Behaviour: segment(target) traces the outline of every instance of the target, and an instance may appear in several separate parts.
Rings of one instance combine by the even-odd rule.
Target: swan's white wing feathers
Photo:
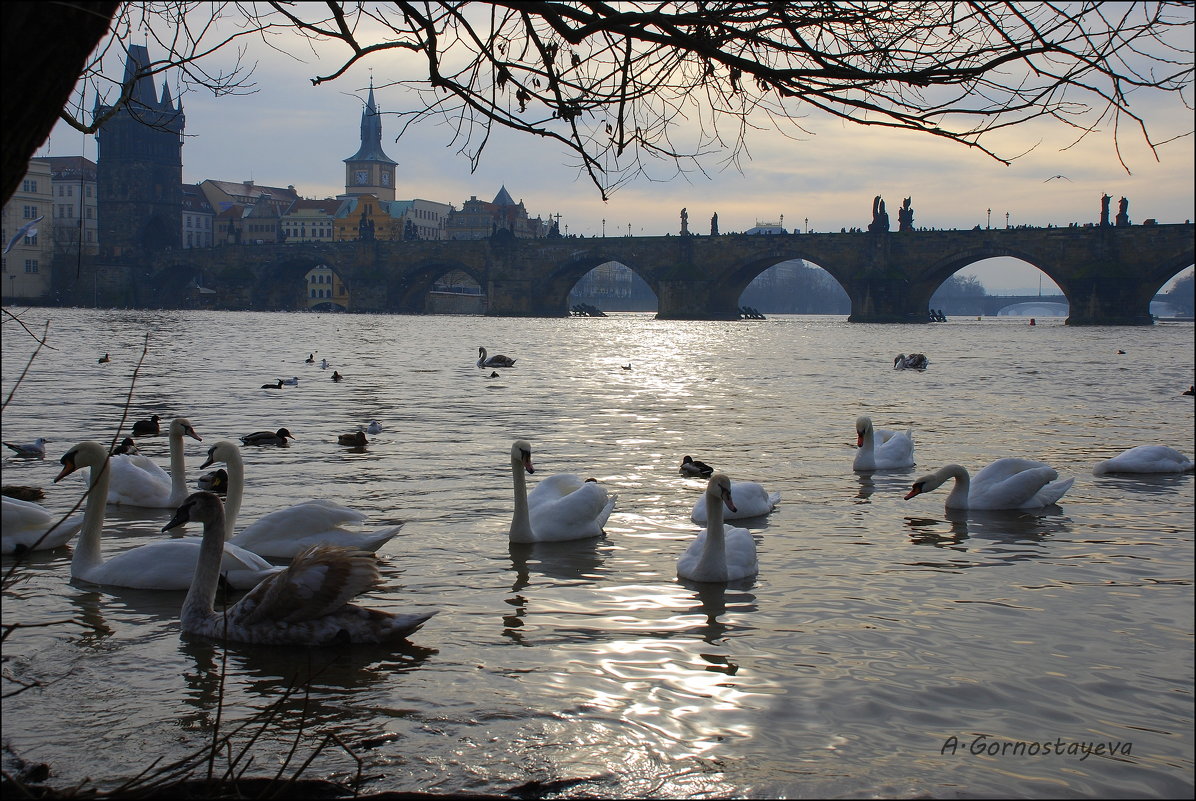
[[[42,536],[60,519],[39,504],[3,496],[2,541],[0,553],[12,553],[30,549],[43,550],[59,547],[69,541],[79,529],[82,523],[82,514],[76,514],[67,519],[47,536]]]
[[[120,504],[159,508],[170,506],[172,487],[170,475],[150,458],[140,454],[123,454],[110,457],[110,481],[107,502],[111,504]]]
[[[1074,479],[1056,483],[1063,485],[1061,493],[1055,489],[1042,494],[1044,499],[1054,496],[1052,500],[1040,502],[1039,493],[1058,478],[1057,471],[1040,461],[1015,457],[997,459],[972,478],[969,496],[969,506],[975,509],[1028,508],[1047,505],[1056,501],[1069,489]]]
[[[724,519],[736,519],[761,516],[770,513],[781,500],[781,492],[769,493],[761,484],[754,482],[741,482],[731,481],[731,497],[738,510],[734,512],[724,508]],[[695,505],[691,513],[691,521],[703,526],[707,522],[706,505],[704,496]]]
[[[1098,475],[1110,473],[1178,473],[1192,471],[1196,465],[1193,461],[1178,451],[1167,446],[1157,445],[1142,445],[1131,448],[1112,458],[1098,463],[1093,470],[1093,474]]]
[[[605,488],[594,482],[583,482],[573,491],[562,496],[553,498],[553,494],[561,488],[569,485],[568,479],[552,483],[552,491],[543,493],[536,504],[532,504],[531,492],[528,498],[531,527],[537,540],[569,540],[601,535],[603,527],[613,509],[617,496],[609,495]]]
[[[200,550],[201,537],[185,537],[146,544],[121,553],[76,577],[92,583],[141,589],[162,590],[187,590],[192,582]],[[282,570],[257,555],[226,543],[219,570],[236,589],[246,589],[254,586],[269,575]]]

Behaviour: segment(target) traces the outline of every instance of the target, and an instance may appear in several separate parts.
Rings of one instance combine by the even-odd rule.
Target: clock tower
[[[361,125],[361,144],[356,154],[344,160],[346,167],[346,181],[345,194],[351,196],[372,195],[383,201],[395,201],[395,169],[397,164],[384,153],[381,146],[381,118],[377,110],[371,81],[367,102],[362,114]]]

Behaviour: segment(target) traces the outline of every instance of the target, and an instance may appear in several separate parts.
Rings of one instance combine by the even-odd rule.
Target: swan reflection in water
[[[911,529],[909,535],[911,543],[987,557],[984,561],[968,563],[950,562],[951,568],[989,566],[994,562],[1016,562],[1049,556],[1046,548],[1052,537],[1071,531],[1071,521],[1057,504],[1033,510],[947,510],[941,518],[906,517],[906,525]],[[943,566],[936,563],[918,562],[922,566]],[[942,531],[943,524],[948,524],[949,532]]]
[[[528,612],[528,598],[523,592],[533,585],[533,573],[549,580],[537,584],[557,586],[597,581],[605,558],[598,545],[605,543],[605,537],[584,541],[523,543],[509,542],[511,568],[516,575],[510,591],[514,594],[505,601],[512,608],[505,611],[502,617],[504,636],[526,646],[524,634]]]
[[[187,686],[179,712],[182,731],[209,730],[217,723],[223,703],[226,718],[231,707],[261,709],[249,722],[247,732],[257,732],[256,721],[269,722],[271,741],[332,724],[353,724],[360,717],[360,709],[343,703],[345,691],[363,692],[363,698],[394,683],[396,674],[413,671],[423,666],[438,650],[419,646],[409,641],[394,646],[358,645],[328,649],[268,646],[233,643],[222,644],[202,637],[181,637],[180,650],[194,662],[194,669],[182,672]],[[226,674],[241,677],[236,687],[227,684]],[[279,742],[280,750],[287,747],[287,742]],[[226,724],[229,733],[235,727]]]

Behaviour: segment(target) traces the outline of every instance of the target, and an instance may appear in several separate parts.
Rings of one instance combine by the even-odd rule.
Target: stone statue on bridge
[[[869,232],[887,232],[891,229],[888,216],[883,199],[879,195],[874,197],[873,208],[873,221],[868,227]]]
[[[1122,227],[1131,225],[1128,215],[1128,206],[1129,202],[1127,198],[1123,196],[1120,198],[1119,205],[1119,211],[1115,219],[1115,226]]]
[[[911,206],[912,198],[907,197],[903,200],[903,204],[898,213],[899,225],[899,231],[913,231],[913,211]]]
[[[1106,194],[1102,196],[1101,205],[1101,210],[1100,227],[1106,227],[1110,226],[1110,205],[1111,197]]]
[[[712,215],[711,221],[710,236],[719,236],[718,221],[718,217],[717,212]]]
[[[688,236],[690,233],[688,229],[688,216],[687,209],[683,208],[680,213],[681,219],[681,228],[680,235],[684,236]]]

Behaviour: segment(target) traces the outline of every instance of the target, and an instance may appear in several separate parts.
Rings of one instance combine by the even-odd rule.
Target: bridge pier
[[[658,303],[656,319],[667,320],[739,320],[738,295],[733,297],[715,285],[714,281],[674,280],[660,279],[655,286]]]
[[[929,321],[928,304],[918,293],[914,292],[909,280],[905,278],[873,278],[854,279],[845,288],[851,300],[851,311],[848,322],[877,323],[925,323]]]
[[[1136,277],[1132,278],[1093,277],[1080,281],[1068,281],[1065,287],[1070,303],[1066,325],[1154,325],[1154,319],[1149,310],[1156,288],[1149,285],[1144,286]]]

